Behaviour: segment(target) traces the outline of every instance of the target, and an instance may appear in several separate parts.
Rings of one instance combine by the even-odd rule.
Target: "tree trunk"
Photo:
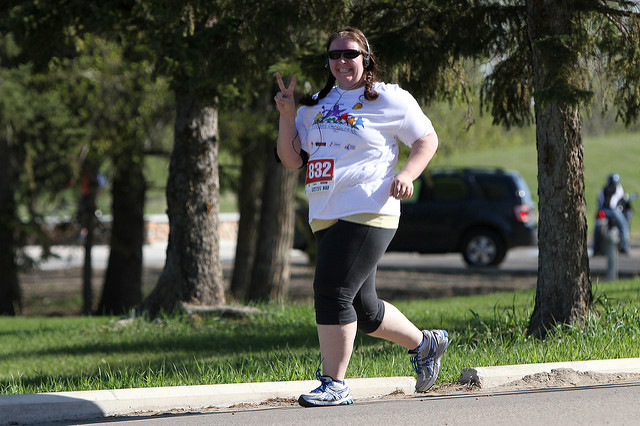
[[[288,291],[290,279],[289,254],[293,240],[294,224],[295,190],[297,181],[298,171],[285,169],[273,159],[273,146],[267,144],[267,149],[265,155],[266,160],[260,226],[257,244],[256,256],[248,298],[253,301],[262,300],[284,301]]]
[[[82,312],[85,316],[93,314],[93,292],[92,279],[93,275],[92,262],[92,250],[94,243],[94,234],[96,222],[96,218],[95,214],[96,208],[96,198],[98,185],[96,179],[96,173],[94,168],[90,167],[85,173],[88,177],[88,192],[82,194],[81,209],[80,215],[81,219],[82,233],[84,237],[84,248],[85,252],[83,269],[82,292],[82,297],[83,301]]]
[[[241,180],[238,196],[240,215],[238,230],[236,252],[233,273],[230,288],[232,294],[238,300],[246,300],[250,286],[256,250],[256,237],[259,227],[260,217],[263,170],[264,152],[261,145],[268,142],[262,140],[245,141],[242,157]]]
[[[144,232],[144,211],[146,184],[142,168],[142,154],[133,152],[125,152],[115,159],[116,170],[112,186],[112,206],[113,218],[110,239],[110,252],[101,299],[98,309],[98,313],[120,315],[128,312],[139,305],[142,300],[142,276]]]
[[[587,248],[587,224],[585,212],[583,150],[580,114],[577,106],[565,102],[559,88],[571,87],[572,82],[567,77],[573,64],[561,62],[567,58],[556,46],[552,47],[553,40],[571,40],[571,1],[535,0],[528,2],[529,36],[531,41],[535,92],[536,134],[538,161],[539,221],[539,259],[537,287],[535,304],[528,330],[529,334],[544,337],[555,323],[577,324],[585,317],[592,302],[592,297]]]
[[[143,301],[142,310],[152,318],[163,312],[170,314],[180,302],[205,305],[225,303],[218,235],[219,217],[218,132],[217,110],[213,107],[200,104],[195,97],[178,94],[176,98],[175,142],[171,157],[169,175],[166,191],[169,223],[170,227],[166,261],[163,271],[152,293]]]
[[[9,140],[5,137],[0,136],[0,315],[7,315],[14,316],[21,311],[21,294],[17,272],[18,272],[15,255],[16,243],[16,233],[17,217],[15,197],[16,168]]]

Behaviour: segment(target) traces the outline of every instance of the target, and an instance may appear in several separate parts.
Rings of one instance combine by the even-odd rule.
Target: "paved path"
[[[467,269],[459,254],[427,255],[394,252],[385,254],[379,266],[383,268],[406,268],[436,272],[454,272]],[[524,247],[511,250],[502,264],[494,270],[488,269],[482,271],[488,273],[500,272],[515,273],[536,273],[538,265],[538,253],[536,248]],[[82,267],[84,258],[84,249],[79,246],[54,246],[51,251],[58,257],[40,265],[43,270]],[[640,276],[640,245],[632,245],[629,255],[618,257],[619,273],[621,277]],[[158,242],[145,245],[143,249],[144,266],[163,267],[166,256],[166,243]],[[104,245],[94,246],[92,253],[93,265],[95,269],[106,269],[108,258],[108,246]],[[231,265],[234,259],[236,243],[232,240],[220,240],[220,254],[223,264]],[[590,265],[592,273],[606,275],[607,267],[607,258],[603,256],[590,257]],[[308,263],[306,255],[298,250],[292,250],[290,256],[291,262],[302,264]],[[37,247],[28,247],[27,251],[30,255],[37,256],[41,250]]]

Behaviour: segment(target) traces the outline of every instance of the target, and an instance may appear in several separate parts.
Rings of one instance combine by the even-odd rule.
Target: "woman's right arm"
[[[296,80],[296,75],[293,75],[289,86],[285,87],[280,74],[276,73],[277,80],[280,90],[274,98],[280,115],[279,122],[279,129],[277,143],[277,153],[282,163],[286,168],[295,169],[300,168],[303,164],[303,160],[301,154],[301,144],[295,124],[296,111],[294,97],[294,91]]]

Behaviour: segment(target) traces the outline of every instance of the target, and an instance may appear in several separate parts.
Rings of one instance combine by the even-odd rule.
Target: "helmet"
[[[617,174],[612,174],[608,176],[607,181],[608,184],[613,185],[618,184],[620,181],[620,176]]]

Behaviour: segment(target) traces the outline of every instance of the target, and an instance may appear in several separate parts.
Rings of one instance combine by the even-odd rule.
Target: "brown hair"
[[[364,63],[368,60],[368,64],[364,67],[365,75],[365,89],[364,96],[366,100],[372,101],[378,98],[378,93],[373,88],[373,84],[376,80],[376,77],[379,70],[377,62],[366,37],[359,29],[351,27],[347,27],[331,34],[328,39],[326,46],[327,52],[334,40],[344,38],[352,40],[359,44],[363,54]],[[304,95],[300,100],[300,104],[310,106],[315,105],[329,93],[335,84],[335,76],[329,71],[329,76],[325,85],[315,98],[310,95]]]

